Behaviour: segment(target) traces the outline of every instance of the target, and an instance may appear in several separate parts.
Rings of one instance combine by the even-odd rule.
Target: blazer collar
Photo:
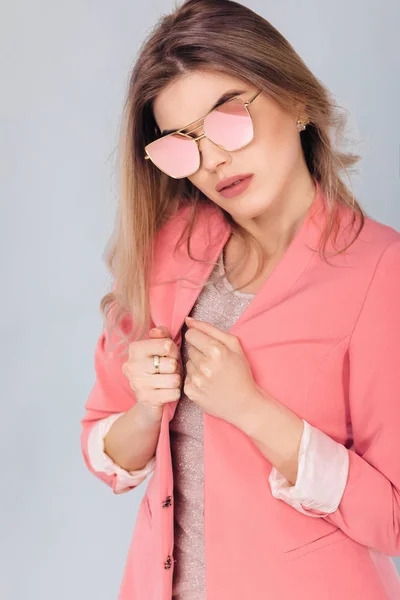
[[[191,251],[194,256],[210,263],[193,261],[185,251],[186,241],[177,252],[173,270],[179,278],[177,281],[170,324],[172,337],[177,337],[184,322],[185,317],[189,314],[201,291],[200,285],[196,288],[190,281],[204,284],[210,275],[219,256],[230,235],[231,227],[219,209],[210,206],[202,210],[196,227],[191,237]],[[248,321],[280,302],[290,291],[316,253],[319,239],[322,229],[326,212],[325,197],[318,181],[314,180],[317,186],[314,200],[296,234],[280,261],[229,331],[236,332]]]

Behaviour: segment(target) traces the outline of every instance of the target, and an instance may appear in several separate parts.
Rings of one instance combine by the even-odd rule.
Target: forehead
[[[250,89],[250,85],[238,78],[218,73],[196,72],[181,77],[162,90],[153,101],[153,114],[156,122],[161,131],[179,129],[201,117],[210,110],[222,94],[231,90],[246,91]]]

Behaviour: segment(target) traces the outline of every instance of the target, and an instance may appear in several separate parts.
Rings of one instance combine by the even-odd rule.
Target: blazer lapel
[[[167,261],[172,261],[172,268],[167,270],[173,273],[178,280],[173,291],[172,309],[169,322],[173,337],[177,339],[185,318],[190,312],[211,272],[223,248],[229,237],[231,228],[220,211],[211,206],[203,209],[199,221],[191,239],[191,250],[193,255],[211,263],[203,263],[191,260],[185,251],[185,243],[180,247],[173,259],[169,256]],[[317,180],[316,194],[313,202],[295,236],[282,258],[273,271],[266,279],[255,296],[229,331],[237,333],[241,327],[258,315],[268,310],[283,300],[295,284],[314,256],[318,256],[317,247],[324,221],[325,213],[324,195]],[[171,298],[167,303],[171,309]]]

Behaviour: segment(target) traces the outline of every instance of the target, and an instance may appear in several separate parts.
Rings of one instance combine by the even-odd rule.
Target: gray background
[[[81,456],[79,437],[84,404],[94,381],[94,348],[102,325],[97,305],[110,284],[102,256],[116,212],[115,153],[118,126],[128,74],[141,41],[162,13],[172,10],[173,0],[141,1],[70,0],[66,2],[3,0],[0,23],[1,97],[1,251],[2,279],[1,336],[3,340],[1,366],[2,390],[1,448],[2,466],[1,499],[1,597],[8,600],[116,599],[137,511],[147,482],[128,494],[116,496],[86,470]],[[338,102],[351,113],[350,133],[361,141],[355,149],[364,156],[352,183],[360,201],[372,216],[400,230],[399,118],[400,90],[399,2],[371,0],[273,1],[243,2],[272,22],[289,40],[318,77],[332,90]]]

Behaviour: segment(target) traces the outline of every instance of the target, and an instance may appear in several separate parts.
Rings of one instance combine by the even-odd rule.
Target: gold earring
[[[309,122],[310,121],[303,121],[299,119],[297,121],[297,127],[299,132],[300,132],[306,129],[306,127]]]

